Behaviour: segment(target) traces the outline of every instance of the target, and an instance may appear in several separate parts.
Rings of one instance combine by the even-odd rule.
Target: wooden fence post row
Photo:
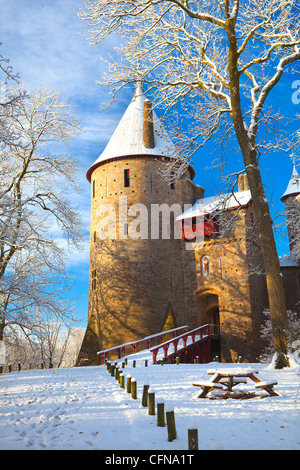
[[[177,438],[174,408],[169,408],[165,410],[164,400],[160,398],[156,400],[157,408],[157,426],[164,427],[167,425],[168,441],[171,442]],[[149,384],[144,384],[142,398],[142,407],[148,407],[148,415],[155,415],[155,391],[151,388]],[[113,376],[115,376],[119,383],[121,388],[125,389],[125,378],[123,372],[120,371],[117,363],[113,364],[107,361],[107,371]],[[188,429],[188,450],[198,450],[198,430],[196,426],[190,426]],[[132,399],[137,399],[137,383],[135,378],[133,378],[128,373],[127,378],[126,389],[127,393],[131,393]]]
[[[7,368],[7,372],[13,372],[14,367],[16,364],[16,369],[19,373],[20,372],[23,370],[32,370],[33,366],[32,363],[29,363],[27,369],[24,369],[21,362],[16,362],[18,363],[14,363],[4,364],[0,365],[0,374],[5,372],[5,368]],[[35,366],[36,369],[40,369],[38,368],[44,369],[46,368],[45,364],[42,362],[41,364],[37,363]],[[49,368],[53,368],[53,363],[49,363]]]

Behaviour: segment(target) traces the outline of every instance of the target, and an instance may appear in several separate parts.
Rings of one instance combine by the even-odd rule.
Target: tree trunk
[[[270,215],[269,206],[266,197],[257,160],[257,155],[256,150],[249,150],[249,142],[246,143],[244,138],[237,133],[240,145],[242,151],[250,189],[257,220],[259,236],[265,272],[267,288],[275,351],[277,355],[276,364],[276,368],[289,367],[288,350],[288,324],[286,302],[283,278],[281,272],[275,240],[274,236],[272,220]]]
[[[269,206],[265,194],[257,159],[257,152],[255,149],[255,136],[249,137],[245,124],[240,99],[240,78],[237,61],[238,61],[237,45],[234,24],[230,19],[227,25],[227,31],[229,43],[229,50],[228,61],[230,77],[231,115],[239,145],[242,152],[257,221],[266,279],[275,351],[277,355],[276,368],[289,367],[288,350],[288,327],[287,312],[283,278],[281,273],[277,250],[274,237],[272,220],[270,215]]]
[[[256,151],[250,151],[250,157],[244,158],[248,179],[258,224],[260,242],[264,264],[268,294],[270,312],[272,325],[274,345],[277,356],[276,368],[289,367],[288,352],[288,324],[285,294],[283,278],[280,267],[277,250],[274,237],[273,226],[268,203],[266,199],[260,173],[257,164],[251,163],[257,160]]]

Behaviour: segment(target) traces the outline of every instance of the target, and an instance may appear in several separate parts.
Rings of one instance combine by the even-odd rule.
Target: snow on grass
[[[198,427],[199,449],[234,449],[261,449],[286,450],[300,449],[300,422],[299,389],[300,367],[275,371],[264,364],[224,364],[214,363],[206,364],[154,365],[144,366],[144,356],[140,354],[137,358],[137,367],[133,369],[131,358],[124,370],[125,382],[128,374],[135,377],[137,384],[137,400],[133,399],[107,371],[106,366],[43,370],[34,370],[3,374],[0,377],[0,404],[1,408],[0,433],[0,449],[62,450],[188,450],[188,428],[191,422]],[[204,399],[194,398],[200,389],[192,386],[192,382],[209,379],[206,371],[215,367],[224,368],[234,367],[258,370],[262,381],[278,380],[275,390],[281,394],[277,397],[270,397],[265,391],[255,389],[254,381],[239,385],[234,389],[253,392],[254,398],[242,400],[220,398],[220,392],[215,390]],[[157,427],[156,416],[149,416],[148,409],[141,406],[143,387],[147,382],[154,391],[156,399],[164,400],[165,408],[174,407],[177,433],[177,440],[168,443],[167,428]]]

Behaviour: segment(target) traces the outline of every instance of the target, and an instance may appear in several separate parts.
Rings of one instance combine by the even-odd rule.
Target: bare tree
[[[85,0],[85,9],[79,13],[89,26],[89,38],[92,44],[100,43],[111,34],[122,34],[121,46],[117,49],[122,58],[113,58],[104,82],[119,90],[127,83],[135,81],[138,77],[151,88],[158,90],[156,104],[164,107],[166,112],[177,108],[180,119],[190,124],[188,131],[184,133],[178,120],[178,136],[184,136],[186,153],[184,166],[181,157],[177,164],[177,174],[183,171],[195,151],[209,141],[214,134],[221,133],[224,137],[232,129],[243,157],[256,213],[268,289],[277,364],[279,368],[288,365],[288,348],[286,302],[269,208],[260,172],[259,155],[263,149],[280,148],[287,143],[280,137],[274,142],[273,137],[266,142],[262,130],[271,123],[277,124],[279,117],[267,108],[266,103],[268,97],[281,78],[286,68],[300,59],[300,36],[299,5],[297,0],[204,0],[200,1],[178,0],[101,0],[91,1]]]
[[[80,327],[74,327],[70,332],[69,338],[61,363],[61,367],[71,367],[75,366],[80,350],[85,333],[85,329]]]
[[[66,151],[70,137],[80,132],[80,126],[70,105],[61,99],[57,91],[37,90],[30,95],[24,91],[22,87],[8,87],[9,82],[16,79],[10,68],[0,65],[5,78],[1,85],[0,146],[0,303],[0,339],[3,339],[3,330],[8,323],[24,328],[32,325],[36,308],[68,318],[72,316],[72,302],[64,299],[67,283],[67,276],[64,268],[67,252],[60,239],[65,239],[65,245],[78,247],[81,240],[81,222],[77,211],[73,208],[68,196],[73,191],[77,190],[77,162]],[[1,57],[0,63],[8,64]]]
[[[288,334],[289,336],[289,342],[292,355],[293,353],[294,361],[299,364],[300,354],[300,342],[299,338],[300,330],[300,320],[299,316],[296,312],[288,311],[287,313],[289,321],[290,327]],[[272,340],[272,324],[270,318],[270,313],[267,308],[264,312],[264,321],[261,327],[261,335],[264,340],[265,345],[264,349],[262,353],[262,357],[266,362],[270,362],[274,354],[274,344]]]
[[[21,363],[22,368],[29,368],[30,364],[33,365],[42,363],[47,367],[71,367],[75,365],[78,354],[81,344],[84,332],[82,328],[76,328],[72,322],[65,324],[62,317],[55,317],[52,312],[48,312],[48,316],[43,312],[35,315],[33,324],[28,323],[28,328],[21,327],[15,323],[10,323],[5,330],[6,356],[6,363]]]
[[[12,143],[17,143],[18,139],[10,125],[10,119],[11,114],[17,115],[19,104],[26,95],[26,92],[19,87],[15,88],[15,90],[11,89],[10,93],[6,93],[10,83],[19,84],[19,76],[13,72],[13,68],[10,64],[10,60],[5,58],[0,53],[0,71],[1,75],[0,84],[0,145],[2,146],[7,143],[14,144]],[[0,41],[0,47],[2,44]]]

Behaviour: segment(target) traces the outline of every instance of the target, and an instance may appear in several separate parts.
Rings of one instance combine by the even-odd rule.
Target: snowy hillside
[[[199,450],[214,449],[278,449],[300,449],[300,408],[299,404],[300,376],[300,366],[284,370],[274,370],[262,364],[221,364],[217,363],[188,365],[150,365],[145,368],[143,359],[137,360],[137,367],[133,368],[131,359],[124,370],[125,380],[127,373],[136,379],[138,396],[135,401],[107,371],[106,366],[73,368],[69,369],[35,370],[0,375],[1,417],[0,449],[65,450],[85,449],[126,450],[188,450],[187,429],[192,423],[198,427]],[[191,385],[197,380],[208,380],[207,370],[216,367],[230,367],[252,367],[258,370],[261,380],[277,380],[278,384],[275,388],[281,395],[273,398],[260,390],[255,390],[253,382],[237,386],[239,390],[256,391],[252,399],[221,399],[218,391],[214,391],[203,400],[194,397],[199,390]],[[141,406],[143,385],[149,383],[156,397],[164,400],[166,408],[174,407],[178,438],[168,443],[167,428],[157,427],[156,416],[149,416],[148,409]]]

